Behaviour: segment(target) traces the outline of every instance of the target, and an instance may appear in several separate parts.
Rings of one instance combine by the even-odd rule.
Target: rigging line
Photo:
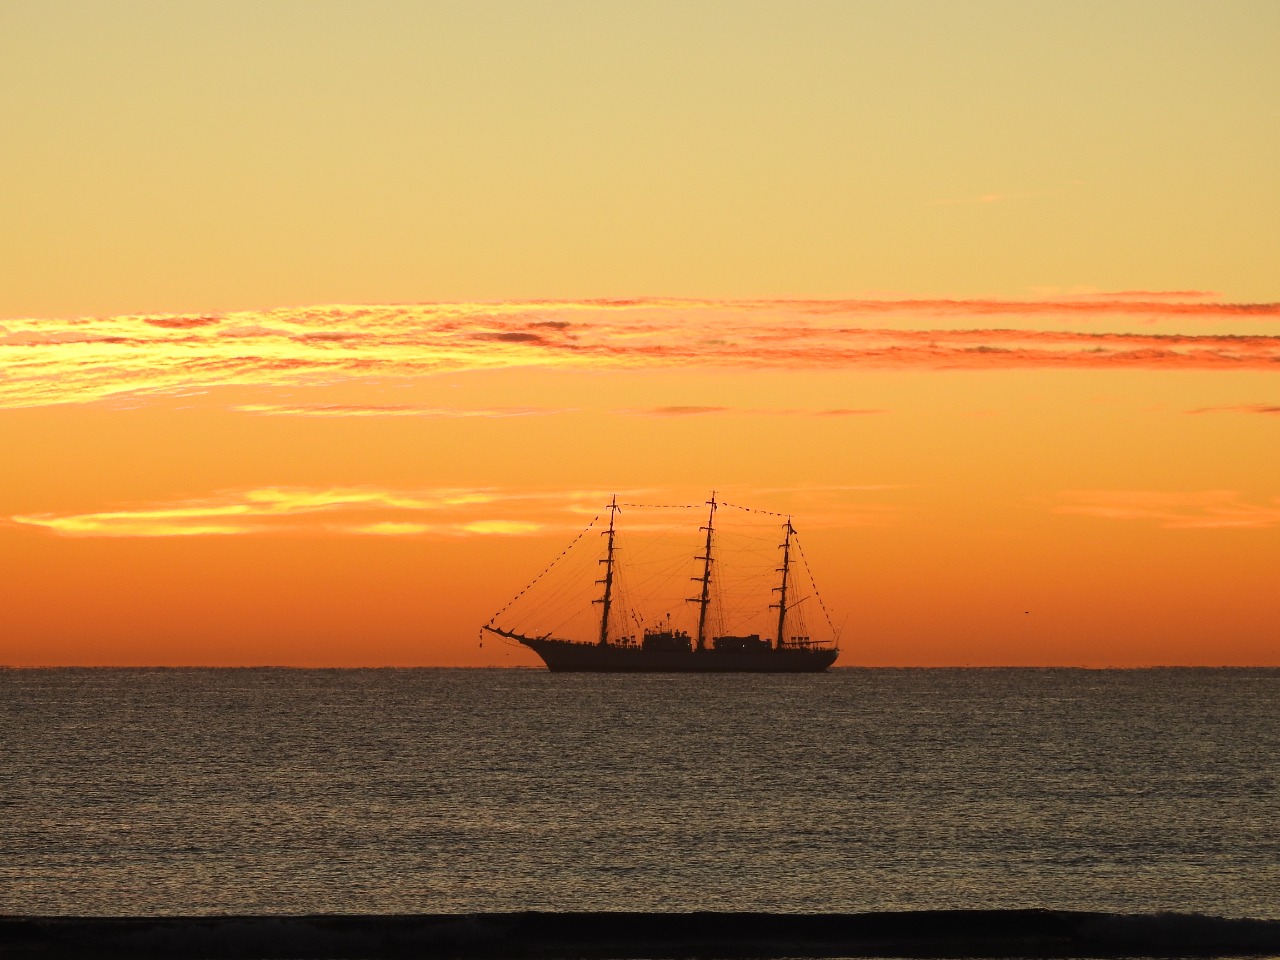
[[[629,503],[620,503],[620,507],[643,509],[694,509],[699,505],[683,504],[651,504]]]
[[[787,514],[729,503],[721,501],[720,505],[729,507],[751,513],[755,513],[769,516],[784,517],[789,516]]]
[[[815,596],[834,635],[836,631],[830,614],[821,596],[815,580],[814,580],[811,569],[797,535],[795,542],[803,563]]]
[[[522,596],[557,564],[597,522],[599,518],[598,513],[592,520],[561,552],[558,556],[554,559],[536,576],[509,601],[490,618],[488,624],[493,625],[494,621]]]
[[[590,588],[584,585],[561,584],[528,608],[520,613],[521,619],[531,622],[539,618],[551,616],[562,616],[565,609],[572,609],[580,604],[592,592]]]

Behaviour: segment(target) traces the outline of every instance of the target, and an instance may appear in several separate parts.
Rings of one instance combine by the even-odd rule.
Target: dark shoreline
[[[604,960],[608,958],[797,958],[801,957],[1024,958],[1216,957],[1280,955],[1280,920],[1229,919],[1188,914],[1129,914],[1040,910],[953,910],[838,914],[591,912],[386,915],[122,917],[117,918],[0,916],[0,955],[9,960],[80,958],[224,958],[346,960],[417,957],[492,960]]]

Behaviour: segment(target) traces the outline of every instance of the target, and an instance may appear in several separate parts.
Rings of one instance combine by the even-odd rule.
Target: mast
[[[777,638],[776,649],[781,650],[784,643],[784,636],[787,607],[787,581],[789,570],[789,556],[791,535],[795,532],[789,515],[785,525],[785,537],[783,547],[783,566],[777,570],[781,573],[780,586],[772,589],[779,594],[779,602],[771,607],[777,606],[778,611]]]
[[[604,579],[596,582],[604,587],[602,599],[594,601],[602,605],[601,623],[598,642],[601,646],[607,644],[614,574],[615,528],[615,515],[618,510],[615,493],[608,508],[610,512],[608,530],[603,534],[607,536],[607,546],[605,558],[597,562],[606,564],[606,573]]]
[[[700,528],[706,535],[703,555],[693,558],[704,562],[702,577],[690,578],[702,584],[700,597],[690,600],[699,604],[699,615],[696,642],[696,649],[700,651],[705,649],[705,629],[709,598],[709,590],[711,579],[713,522],[717,505],[713,491],[708,502],[709,514],[707,525]]]

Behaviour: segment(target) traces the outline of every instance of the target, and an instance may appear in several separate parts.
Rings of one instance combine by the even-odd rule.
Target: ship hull
[[[795,648],[779,650],[727,651],[705,650],[671,651],[647,650],[634,646],[605,645],[544,638],[512,637],[534,651],[552,672],[648,673],[808,673],[825,671],[837,658],[838,650],[826,648]]]

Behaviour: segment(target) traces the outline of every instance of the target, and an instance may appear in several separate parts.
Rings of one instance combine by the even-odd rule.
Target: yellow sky
[[[306,304],[638,296],[842,297],[852,295],[1021,297],[1049,290],[1202,289],[1247,302],[1272,298],[1280,191],[1274,172],[1280,14],[1273,2],[883,3],[520,3],[69,3],[8,1],[0,6],[0,109],[6,124],[0,159],[0,262],[5,264],[0,317],[249,309]]]
[[[9,572],[0,603],[0,663],[529,664],[527,652],[478,642],[475,631],[615,493],[700,503],[709,492],[795,514],[824,591],[845,627],[843,663],[1278,664],[1280,412],[1280,258],[1279,6],[1254,3],[316,3],[0,3],[0,449],[0,553]]]

